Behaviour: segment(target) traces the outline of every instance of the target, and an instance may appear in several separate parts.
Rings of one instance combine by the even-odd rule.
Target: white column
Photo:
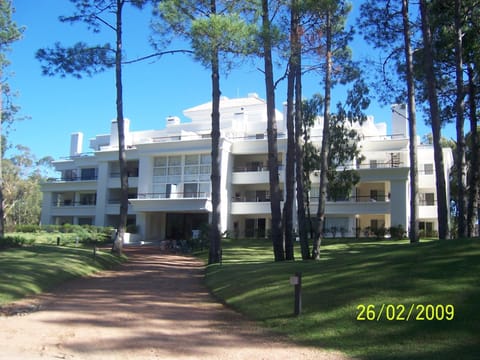
[[[409,198],[407,188],[407,180],[392,180],[391,183],[391,226],[395,226],[402,225],[404,229],[408,230],[408,224]]]
[[[220,224],[222,233],[228,229],[230,216],[229,212],[232,194],[231,193],[231,184],[230,180],[232,175],[232,171],[233,163],[231,153],[231,144],[223,139],[221,139],[220,152],[220,156],[221,190],[220,197],[221,201],[220,206]]]
[[[105,218],[108,193],[109,167],[107,160],[104,162],[98,162],[97,179],[96,207],[95,214],[95,226],[105,226]]]
[[[152,156],[142,154],[139,158],[139,164],[138,187],[138,194],[149,193],[153,191],[152,183],[153,181],[153,165],[154,161]]]
[[[146,236],[147,218],[146,213],[142,212],[138,212],[137,214],[136,212],[136,224],[138,228],[138,233],[144,241],[145,239],[146,241]]]
[[[52,222],[51,212],[53,204],[53,199],[52,192],[48,191],[49,192],[43,192],[43,196],[41,212],[41,224],[44,225],[51,224]]]

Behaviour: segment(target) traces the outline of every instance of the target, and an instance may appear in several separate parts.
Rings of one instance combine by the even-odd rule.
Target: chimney
[[[82,132],[71,133],[70,155],[71,157],[78,156],[82,153],[83,136]]]
[[[392,136],[395,138],[408,138],[408,121],[407,108],[406,104],[394,104],[391,106],[392,112]]]
[[[117,120],[115,119],[111,121],[110,144],[108,145],[118,147],[118,129]],[[129,129],[130,125],[130,121],[128,118],[124,118],[124,133],[125,143],[127,144],[129,139],[130,139]]]
[[[166,118],[166,124],[167,126],[178,125],[180,124],[180,118],[176,116],[170,116]]]

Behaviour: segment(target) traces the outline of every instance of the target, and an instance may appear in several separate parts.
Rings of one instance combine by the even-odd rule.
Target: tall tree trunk
[[[402,10],[405,51],[406,64],[407,68],[406,71],[407,83],[409,134],[410,183],[410,226],[409,233],[410,243],[415,243],[419,241],[418,203],[418,173],[417,156],[416,110],[413,61],[412,55],[409,14],[409,0],[402,0]]]
[[[323,231],[325,220],[325,215],[327,192],[327,176],[328,166],[330,126],[330,114],[331,92],[332,50],[332,37],[331,14],[327,10],[326,19],[326,26],[325,66],[325,77],[324,84],[325,88],[324,107],[324,118],[320,159],[320,184],[317,217],[317,224],[312,252],[312,259],[318,260],[320,257],[320,248],[323,235]]]
[[[471,65],[467,67],[469,86],[468,85],[469,95],[469,106],[470,128],[470,162],[468,178],[468,192],[467,215],[467,236],[472,238],[475,234],[474,230],[478,212],[477,213],[479,190],[479,155],[480,149],[478,131],[478,124],[476,100],[477,94],[477,88],[474,80],[475,76],[474,71]]]
[[[466,234],[466,213],[465,209],[466,201],[466,176],[465,153],[464,118],[464,109],[465,111],[464,96],[463,69],[463,48],[462,39],[463,35],[462,31],[461,10],[461,0],[454,0],[455,14],[455,57],[456,79],[456,129],[457,141],[456,148],[457,174],[457,196],[456,203],[458,211],[458,227],[457,234],[459,238],[464,238]]]
[[[4,185],[3,182],[3,163],[2,165],[3,157],[3,153],[2,122],[3,108],[3,104],[2,100],[3,100],[2,75],[2,71],[0,68],[0,239],[4,237],[5,231],[4,209],[3,192]]]
[[[126,226],[128,213],[128,176],[126,168],[125,132],[124,127],[123,100],[122,73],[122,15],[124,0],[117,0],[116,19],[116,44],[115,67],[116,91],[116,104],[117,116],[118,138],[118,149],[120,172],[121,193],[120,194],[120,216],[117,235],[112,249],[116,254],[121,254],[123,250],[124,235],[126,230]]]
[[[296,64],[295,71],[295,111],[294,115],[295,123],[295,131],[296,179],[297,210],[298,232],[300,243],[302,259],[306,260],[310,258],[310,251],[308,241],[308,235],[305,210],[304,187],[303,179],[304,173],[304,168],[303,164],[304,156],[303,149],[302,116],[302,84],[301,61],[301,52],[302,48],[300,30],[300,17],[299,4],[298,0],[292,0],[292,25],[294,38],[293,39],[294,44],[293,48],[294,62]]]
[[[436,81],[434,69],[434,56],[432,46],[432,38],[430,26],[429,11],[426,0],[420,0],[420,7],[422,27],[422,31],[424,50],[424,64],[427,87],[427,92],[430,108],[430,112],[432,128],[434,155],[437,199],[437,214],[439,239],[447,239],[449,230],[448,208],[446,190],[446,183],[444,173],[444,166],[442,148],[440,143],[441,135],[441,125],[438,101]]]
[[[293,239],[293,208],[294,200],[295,178],[295,145],[294,122],[294,108],[293,104],[294,98],[295,72],[295,66],[292,60],[292,56],[290,56],[289,67],[287,81],[287,112],[286,116],[287,134],[287,145],[286,164],[285,187],[286,195],[283,210],[283,221],[285,245],[285,254],[286,260],[294,260]]]
[[[268,148],[268,160],[270,187],[271,225],[271,234],[274,256],[275,261],[283,261],[285,258],[282,231],[281,209],[280,205],[281,199],[281,193],[279,184],[278,163],[277,128],[275,113],[275,90],[273,76],[272,45],[271,25],[269,15],[269,4],[268,0],[262,0],[262,18],[263,38],[265,77],[267,104],[267,126]]]
[[[286,116],[287,134],[287,145],[286,168],[285,184],[286,196],[283,211],[283,218],[286,260],[294,260],[293,219],[293,211],[295,187],[295,167],[296,159],[295,128],[294,124],[295,112],[294,104],[295,84],[297,68],[295,52],[296,43],[295,40],[295,12],[294,8],[296,7],[295,0],[291,0],[291,7],[290,48],[290,55],[288,67],[287,86],[287,112]]]
[[[211,154],[211,161],[212,207],[210,234],[209,264],[221,262],[221,240],[220,217],[220,204],[221,200],[220,196],[221,184],[219,147],[220,137],[220,85],[218,48],[214,48],[212,56],[211,68],[212,92],[212,126],[211,141],[212,145]],[[216,0],[211,0],[211,14],[216,14]]]

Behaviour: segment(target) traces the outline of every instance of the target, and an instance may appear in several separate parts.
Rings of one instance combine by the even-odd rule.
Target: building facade
[[[178,117],[168,117],[166,127],[160,130],[129,131],[129,121],[125,120],[125,135],[129,184],[129,201],[128,224],[135,225],[139,235],[144,240],[156,240],[189,238],[208,222],[211,211],[211,186],[210,182],[211,162],[211,102],[185,110],[183,115],[191,121],[182,122]],[[392,109],[392,134],[387,136],[386,123],[375,123],[371,116],[364,123],[352,125],[362,137],[359,144],[364,160],[360,163],[354,160],[350,166],[358,171],[361,180],[346,199],[326,202],[326,232],[334,228],[346,236],[354,236],[358,228],[364,232],[400,225],[407,230],[409,221],[409,188],[408,125],[405,105],[394,105]],[[267,164],[267,119],[266,102],[254,93],[245,98],[222,98],[220,107],[221,117],[220,163],[221,169],[221,229],[239,237],[266,237],[270,227],[269,178]],[[112,121],[109,134],[97,136],[89,141],[91,153],[82,153],[83,133],[72,134],[69,158],[54,161],[54,167],[62,175],[43,184],[42,224],[87,224],[99,226],[117,226],[119,220],[120,174],[118,158],[118,135],[116,121]],[[428,235],[434,235],[438,227],[433,152],[433,147],[419,145],[419,216],[421,229]],[[284,187],[287,138],[283,114],[277,110],[279,171],[280,185]],[[318,202],[319,175],[314,171],[311,175],[311,213],[315,215]],[[320,146],[323,120],[319,118],[311,131],[312,139]],[[444,149],[446,184],[453,159],[450,149]]]

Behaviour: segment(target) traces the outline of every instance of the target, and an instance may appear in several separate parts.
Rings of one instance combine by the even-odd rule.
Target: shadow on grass
[[[274,329],[310,346],[320,346],[343,351],[363,359],[409,359],[454,358],[471,359],[478,358],[480,323],[477,304],[480,297],[478,274],[480,270],[480,242],[471,240],[434,242],[411,245],[405,242],[384,241],[374,242],[337,242],[330,246],[327,239],[323,248],[321,261],[270,263],[241,263],[241,258],[234,261],[225,260],[223,266],[210,267],[208,271],[208,284],[216,295],[223,299],[231,306]],[[420,308],[414,307],[414,316],[407,321],[397,320],[402,304],[408,310],[412,304],[431,305],[441,313],[443,305],[454,305],[455,315],[453,320],[421,320]],[[287,280],[296,272],[303,272],[303,314],[298,318],[292,318],[288,313],[293,310],[293,288]],[[361,303],[365,306],[374,304],[377,314],[383,305],[391,304],[389,320],[385,313],[380,321],[358,321],[357,317]]]

